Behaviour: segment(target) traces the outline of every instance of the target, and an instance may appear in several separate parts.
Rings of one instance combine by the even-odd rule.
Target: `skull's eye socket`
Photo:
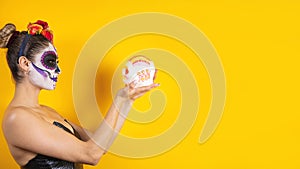
[[[48,69],[53,70],[57,68],[57,55],[53,52],[47,52],[49,53],[45,53],[42,58],[42,62],[43,66],[47,68]]]

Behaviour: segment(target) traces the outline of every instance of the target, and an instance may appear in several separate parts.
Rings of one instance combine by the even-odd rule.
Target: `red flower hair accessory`
[[[48,23],[40,20],[36,21],[38,22],[33,23],[29,23],[27,27],[28,31],[28,34],[33,35],[41,34],[42,35],[46,38],[52,43],[53,43],[53,34],[48,25]]]

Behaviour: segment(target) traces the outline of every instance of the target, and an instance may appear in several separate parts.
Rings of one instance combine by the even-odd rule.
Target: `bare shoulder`
[[[32,112],[32,110],[26,107],[20,106],[16,107],[9,107],[5,112],[5,114],[3,120],[4,125],[6,124],[10,124],[15,123],[17,122],[26,120],[26,121],[32,118],[38,118],[38,116],[34,115]]]
[[[5,134],[7,132],[5,131],[12,129],[10,128],[14,128],[17,125],[25,122],[30,123],[32,119],[38,119],[39,117],[33,113],[32,114],[32,110],[26,107],[20,106],[16,107],[9,107],[5,112],[5,114],[2,123],[2,127]]]
[[[40,106],[54,117],[59,118],[63,118],[55,109],[45,105],[42,105]]]
[[[40,105],[41,107],[47,110],[55,112],[57,111],[55,109],[45,105]]]

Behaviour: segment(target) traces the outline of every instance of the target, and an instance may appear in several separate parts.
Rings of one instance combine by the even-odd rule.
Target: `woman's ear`
[[[30,62],[25,56],[21,56],[20,58],[19,56],[18,62],[19,60],[19,64],[21,71],[26,72],[30,71],[29,70],[29,62]]]

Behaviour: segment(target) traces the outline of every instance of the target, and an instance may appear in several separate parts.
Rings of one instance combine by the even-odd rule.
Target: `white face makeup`
[[[40,87],[41,89],[54,90],[56,86],[57,78],[60,73],[60,69],[59,69],[57,60],[58,58],[56,50],[50,42],[48,47],[43,50],[33,58],[33,60],[30,65],[29,78],[32,83]]]

